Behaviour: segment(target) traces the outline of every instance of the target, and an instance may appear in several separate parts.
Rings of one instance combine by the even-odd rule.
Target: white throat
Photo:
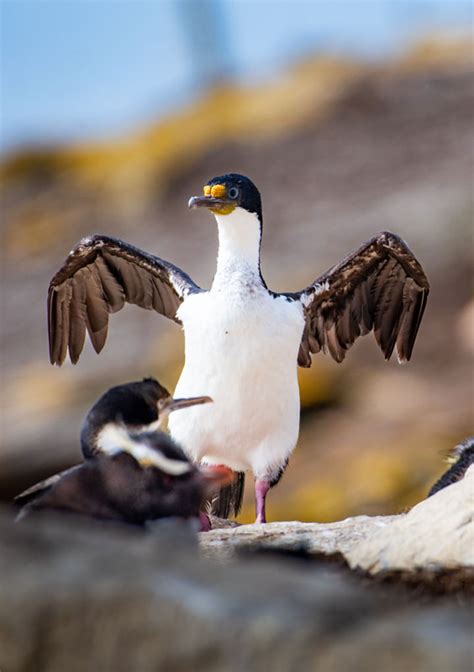
[[[191,467],[190,463],[184,460],[174,459],[166,457],[162,451],[149,445],[138,437],[132,437],[125,428],[113,423],[109,423],[101,429],[98,439],[98,444],[100,448],[100,452],[111,457],[121,452],[126,452],[130,455],[143,467],[153,466],[170,475],[178,476],[191,471]]]
[[[244,268],[259,275],[260,240],[261,236],[260,223],[257,215],[237,206],[231,214],[225,215],[215,215],[218,224],[219,242],[219,247],[215,280],[220,276],[225,275]]]

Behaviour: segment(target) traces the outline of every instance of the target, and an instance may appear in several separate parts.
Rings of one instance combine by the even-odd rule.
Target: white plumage
[[[193,460],[226,465],[240,471],[251,469],[257,477],[271,479],[285,463],[297,441],[299,422],[299,393],[297,381],[297,356],[304,325],[302,305],[270,294],[261,281],[258,264],[260,226],[256,216],[238,207],[232,214],[217,218],[219,227],[219,252],[217,270],[211,290],[206,293],[189,295],[177,311],[185,332],[185,365],[174,395],[185,397],[205,393],[215,402],[204,407],[187,409],[171,417],[169,423],[171,433]]]
[[[299,425],[299,397],[296,366],[310,367],[313,354],[323,351],[340,363],[357,338],[371,331],[387,360],[395,349],[400,362],[410,359],[429,293],[429,283],[421,266],[404,241],[390,232],[379,233],[300,291],[277,294],[267,289],[260,272],[260,243],[262,231],[262,211],[259,191],[249,178],[233,173],[214,178],[203,187],[204,196],[191,197],[189,207],[205,207],[215,214],[219,231],[219,250],[216,273],[210,291],[203,290],[185,273],[171,263],[112,237],[97,235],[80,242],[51,281],[48,296],[48,320],[51,363],[62,364],[68,351],[73,364],[79,359],[87,330],[96,352],[103,350],[110,315],[129,303],[154,310],[182,324],[185,335],[185,365],[174,394],[181,397],[211,396],[215,403],[183,410],[169,419],[171,433],[194,461],[223,464],[239,471],[251,469],[255,477],[257,521],[265,522],[265,498],[269,488],[277,482],[297,441]],[[233,492],[235,505],[242,482],[240,476]],[[229,511],[225,494],[220,509]]]

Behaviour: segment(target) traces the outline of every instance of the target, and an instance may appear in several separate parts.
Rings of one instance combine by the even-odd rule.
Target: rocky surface
[[[245,557],[223,564],[199,556],[194,529],[186,524],[170,521],[156,526],[149,534],[68,518],[41,518],[14,525],[9,512],[0,515],[0,668],[6,672],[72,672],[88,670],[149,672],[153,670],[207,672],[269,670],[273,672],[310,669],[319,672],[365,672],[374,669],[374,659],[384,672],[447,672],[469,672],[471,668],[471,614],[466,607],[447,599],[435,602],[409,599],[390,589],[364,585],[355,576],[319,562],[267,557]]]
[[[352,567],[360,567],[374,573],[390,569],[402,570],[431,567],[452,568],[474,566],[474,466],[470,466],[463,479],[438,492],[414,507],[406,515],[395,517],[389,525],[377,531],[352,548],[347,556]]]
[[[208,533],[200,535],[200,544],[204,555],[224,559],[235,556],[238,551],[246,551],[258,549],[288,551],[299,550],[311,555],[341,553],[352,568],[359,568],[374,573],[390,570],[415,570],[420,568],[449,569],[474,566],[474,465],[468,469],[464,478],[416,505],[407,513],[394,516],[360,516],[326,524],[293,522],[246,525],[234,528],[215,529]]]
[[[253,524],[215,529],[200,535],[200,545],[203,555],[225,560],[235,556],[240,551],[250,551],[258,549],[285,551],[300,551],[310,554],[325,554],[330,555],[336,553],[348,554],[355,545],[391,523],[398,516],[359,516],[332,523],[304,523],[297,521],[288,521],[263,524]]]

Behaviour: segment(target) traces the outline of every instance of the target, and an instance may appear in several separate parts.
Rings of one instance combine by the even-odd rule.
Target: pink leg
[[[256,479],[255,482],[256,515],[256,523],[266,523],[265,505],[265,501],[267,493],[271,486],[269,482],[261,479]]]

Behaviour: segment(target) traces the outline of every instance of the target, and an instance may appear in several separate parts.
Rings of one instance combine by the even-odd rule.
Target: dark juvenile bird
[[[92,457],[102,452],[108,441],[107,435],[110,429],[117,425],[125,425],[128,431],[132,433],[151,432],[160,429],[165,420],[172,411],[210,402],[210,398],[206,396],[199,396],[183,399],[173,399],[169,392],[155,379],[150,377],[143,380],[120,385],[111,388],[101,396],[88,413],[83,424],[81,432],[81,447],[84,458]]]
[[[410,359],[430,287],[422,268],[404,241],[393,233],[379,233],[299,292],[276,293],[267,288],[260,269],[260,249],[262,233],[262,205],[259,191],[249,178],[234,173],[213,178],[204,187],[204,194],[190,199],[189,208],[206,208],[215,216],[220,237],[216,272],[210,290],[203,290],[175,265],[109,236],[97,235],[82,239],[50,282],[48,301],[50,357],[52,364],[62,364],[68,351],[72,363],[78,362],[87,331],[96,351],[101,352],[106,339],[109,317],[127,302],[151,309],[181,324],[185,334],[185,364],[175,394],[186,397],[205,391],[215,403],[172,415],[169,423],[171,434],[196,463],[223,464],[238,472],[252,470],[255,480],[257,522],[265,522],[265,494],[280,479],[299,434],[299,396],[296,366],[310,367],[312,354],[322,351],[340,363],[357,338],[371,331],[387,360],[395,349],[400,363]],[[238,508],[244,480],[240,475],[231,497],[235,513]]]
[[[81,431],[81,450],[85,459],[107,452],[110,443],[109,434],[116,438],[115,428],[124,426],[131,433],[150,432],[158,430],[171,411],[195,404],[210,402],[209,397],[199,397],[188,400],[174,400],[168,391],[155,379],[150,377],[140,381],[136,381],[112,387],[102,395],[86,415]],[[56,482],[67,470],[50,477],[30,487],[15,498],[17,504],[23,505]]]
[[[140,526],[157,519],[169,516],[202,519],[201,508],[205,500],[213,490],[230,481],[232,472],[224,467],[204,470],[191,463],[184,453],[168,436],[161,432],[142,433],[134,435],[116,427],[108,433],[109,445],[106,452],[58,475],[55,480],[29,500],[20,513],[19,519],[34,512],[49,510],[72,513],[90,517]]]
[[[448,460],[451,464],[450,468],[444,473],[432,487],[429,492],[428,497],[433,495],[440,490],[460,480],[464,477],[465,473],[470,466],[474,464],[474,436],[471,436],[453,448]]]
[[[166,434],[158,430],[165,417],[172,411],[211,401],[208,397],[174,400],[156,380],[149,378],[144,380],[114,387],[105,393],[92,408],[86,417],[81,434],[81,443],[85,462],[53,476],[33,486],[17,497],[15,502],[23,507],[20,517],[37,510],[54,509],[141,525],[147,521],[166,516],[197,517],[206,496],[220,484],[229,482],[231,471],[223,469],[201,470],[194,466],[175,442]]]

